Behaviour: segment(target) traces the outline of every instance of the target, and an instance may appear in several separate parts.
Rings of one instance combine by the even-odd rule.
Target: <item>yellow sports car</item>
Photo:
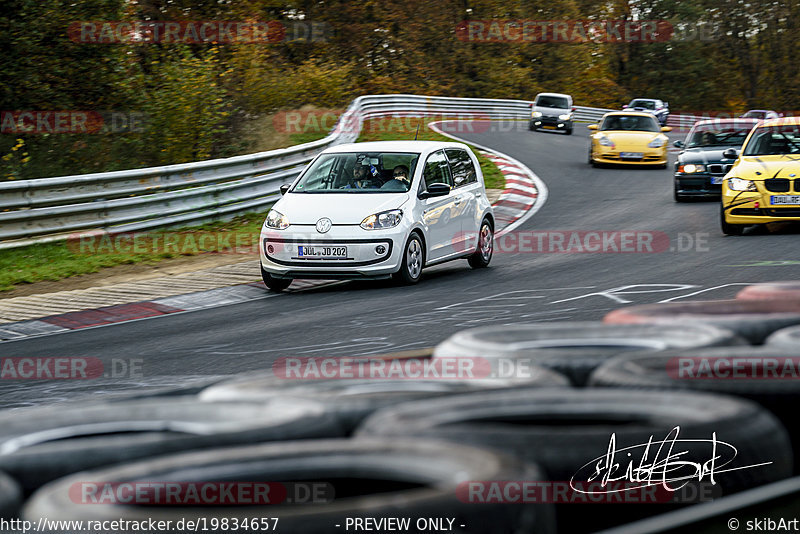
[[[597,131],[590,136],[591,142],[588,159],[589,163],[595,166],[606,163],[613,164],[658,165],[661,169],[667,167],[667,155],[668,137],[661,132],[671,131],[671,127],[661,127],[658,122],[652,114],[641,112],[623,112],[606,113],[599,124],[594,124],[587,126],[591,130]]]
[[[730,235],[741,235],[748,225],[785,221],[800,221],[800,117],[788,117],[763,121],[754,128],[745,140],[740,154],[734,149],[727,149],[723,155],[729,158],[738,158],[723,179],[722,188],[721,225],[723,233]]]

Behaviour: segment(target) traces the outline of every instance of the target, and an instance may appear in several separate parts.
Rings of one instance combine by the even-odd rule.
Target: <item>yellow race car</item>
[[[606,113],[598,124],[592,124],[587,127],[595,132],[590,137],[591,142],[589,150],[588,162],[595,167],[601,164],[657,165],[661,168],[666,168],[668,139],[664,132],[672,131],[670,127],[661,127],[653,115],[648,113],[623,111]]]
[[[725,176],[722,183],[721,228],[725,235],[741,235],[748,225],[785,221],[800,221],[800,117],[788,117],[762,121],[754,128],[745,140],[740,154],[734,149],[727,149],[723,155],[728,158],[738,158]]]

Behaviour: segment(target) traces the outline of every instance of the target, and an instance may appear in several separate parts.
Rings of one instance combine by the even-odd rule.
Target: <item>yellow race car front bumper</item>
[[[745,225],[764,224],[772,222],[779,222],[800,221],[800,205],[782,204],[775,205],[772,201],[772,197],[795,197],[800,196],[790,193],[780,194],[763,192],[746,192],[734,191],[723,186],[722,204],[725,211],[725,219],[728,223]]]
[[[592,159],[598,163],[633,165],[665,165],[668,160],[667,152],[666,148],[653,149],[651,148],[644,149],[638,148],[624,149],[607,147],[594,143],[592,151]],[[623,157],[623,154],[629,154],[631,153],[641,154],[640,158]]]

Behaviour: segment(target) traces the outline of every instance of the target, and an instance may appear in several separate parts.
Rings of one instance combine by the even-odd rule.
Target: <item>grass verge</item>
[[[0,250],[0,291],[9,291],[17,285],[45,281],[55,281],[78,275],[97,272],[102,269],[120,265],[141,263],[154,264],[165,259],[209,253],[238,253],[245,257],[245,253],[256,254],[258,237],[265,213],[250,213],[226,222],[218,222],[172,230],[160,230],[87,239],[39,244],[14,249]]]

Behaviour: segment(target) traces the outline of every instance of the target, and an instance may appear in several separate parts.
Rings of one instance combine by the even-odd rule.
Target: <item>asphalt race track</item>
[[[187,376],[224,375],[268,368],[277,357],[362,355],[435,345],[457,330],[476,325],[563,320],[599,320],[609,311],[625,305],[683,299],[692,300],[730,298],[744,285],[757,282],[800,279],[797,227],[783,224],[768,229],[754,229],[739,237],[724,237],[719,230],[719,202],[675,203],[672,198],[672,164],[665,170],[650,168],[591,168],[587,163],[588,129],[578,124],[572,136],[548,132],[528,132],[520,122],[520,129],[459,135],[470,141],[501,151],[529,166],[547,186],[550,195],[542,208],[515,231],[649,231],[667,234],[671,251],[648,253],[564,253],[496,251],[490,269],[474,271],[462,260],[425,270],[421,284],[401,288],[388,281],[343,282],[292,294],[266,295],[261,300],[4,343],[0,351],[4,357],[96,357],[108,364],[113,359],[141,361],[141,379],[39,384],[14,381],[0,385],[3,408],[71,398],[90,391],[116,391],[141,385],[183,383]]]

